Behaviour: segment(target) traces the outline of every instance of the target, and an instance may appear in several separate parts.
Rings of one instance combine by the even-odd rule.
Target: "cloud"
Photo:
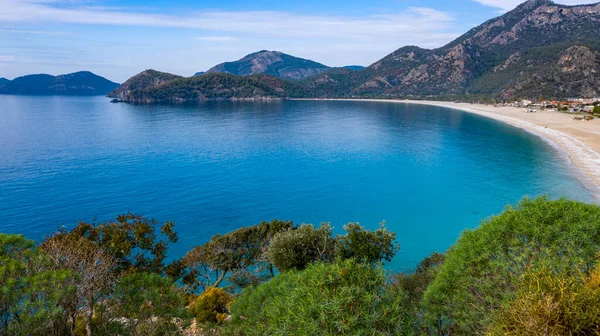
[[[193,29],[225,33],[238,33],[279,37],[311,37],[345,39],[350,40],[359,38],[380,37],[395,37],[406,34],[414,36],[421,35],[430,40],[441,40],[450,37],[446,32],[454,18],[446,13],[432,9],[415,7],[393,14],[367,16],[363,18],[322,15],[304,15],[287,12],[269,11],[250,11],[246,12],[208,11],[180,16],[138,12],[120,8],[80,6],[78,2],[60,1],[60,6],[55,5],[56,0],[0,0],[0,22],[9,23],[36,23],[45,22],[96,25],[153,27]]]
[[[15,56],[9,55],[0,55],[0,62],[12,62],[16,60]]]
[[[217,42],[227,42],[239,40],[238,39],[237,37],[229,36],[200,36],[195,38],[195,39],[200,41]]]
[[[471,0],[486,6],[497,8],[501,10],[501,12],[506,12],[511,10],[515,8],[519,5],[525,1],[522,0]],[[559,4],[570,5],[589,4],[593,4],[599,2],[596,0],[591,1],[579,0],[560,0],[556,1],[553,1]]]

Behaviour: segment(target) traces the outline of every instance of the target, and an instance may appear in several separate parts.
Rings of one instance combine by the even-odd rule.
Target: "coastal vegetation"
[[[167,261],[168,248],[178,240],[173,222],[162,223],[137,215],[127,214],[105,223],[81,223],[70,230],[62,229],[37,243],[18,235],[0,234],[0,335],[587,335],[600,333],[600,315],[600,207],[564,199],[552,200],[543,197],[525,200],[484,221],[479,228],[466,231],[445,254],[435,253],[422,261],[413,272],[395,274],[386,272],[382,263],[393,258],[399,249],[394,233],[382,226],[375,230],[368,230],[356,223],[345,225],[343,234],[336,234],[330,225],[296,225],[288,221],[273,220],[219,235],[194,248],[180,259]]]

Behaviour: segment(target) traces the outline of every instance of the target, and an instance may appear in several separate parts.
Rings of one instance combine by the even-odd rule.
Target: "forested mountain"
[[[600,4],[571,6],[559,5],[547,0],[529,0],[508,13],[490,20],[468,32],[445,46],[432,50],[406,45],[366,68],[356,71],[352,67],[336,68],[318,67],[302,68],[302,64],[314,64],[310,61],[298,59],[281,53],[264,51],[250,55],[237,62],[225,63],[214,68],[208,72],[225,72],[241,75],[261,73],[295,80],[286,84],[269,76],[254,77],[251,85],[262,89],[251,94],[236,87],[223,89],[221,80],[202,80],[205,85],[215,84],[219,87],[203,87],[203,92],[215,93],[225,89],[226,95],[217,94],[218,98],[247,98],[263,91],[269,93],[269,97],[321,97],[325,98],[346,97],[384,97],[449,99],[475,97],[498,98],[537,98],[600,97]],[[190,81],[181,81],[178,90],[178,96],[166,100],[177,101],[185,89],[182,85]],[[214,95],[190,94],[185,96],[205,99]],[[153,101],[147,92],[144,101]],[[244,81],[237,79],[234,83],[246,85]],[[161,100],[165,100],[164,92],[160,91]]]
[[[222,63],[208,70],[207,73],[226,73],[241,76],[260,74],[265,74],[286,79],[301,79],[321,72],[329,69],[329,67],[313,61],[296,57],[276,51],[271,51],[263,50],[258,52],[248,55],[238,61]]]
[[[161,85],[175,79],[181,78],[183,77],[171,74],[157,71],[150,69],[151,70],[146,70],[129,79],[119,87],[107,95],[112,98],[126,99],[129,95],[132,92],[139,89],[145,89]]]
[[[70,74],[55,76],[43,74],[29,75],[16,78],[11,81],[5,79],[0,81],[0,94],[20,94],[43,95],[104,95],[118,87],[120,85],[87,71],[83,71]]]
[[[295,83],[278,78],[266,75],[238,76],[220,73],[213,73],[187,78],[179,78],[160,85],[134,90],[122,98],[129,102],[142,103],[165,102],[183,102],[207,100],[236,99],[279,99],[292,96],[297,97],[306,96],[310,94],[307,89]]]

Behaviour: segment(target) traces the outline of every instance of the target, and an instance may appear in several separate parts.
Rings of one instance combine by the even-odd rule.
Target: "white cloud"
[[[17,59],[14,56],[10,55],[0,55],[0,61],[1,63],[8,62],[13,62]]]
[[[55,73],[77,70],[79,66],[121,81],[142,70],[150,68],[186,75],[207,69],[221,62],[234,60],[261,49],[277,50],[333,66],[352,64],[370,65],[403,45],[417,45],[428,48],[441,46],[456,38],[464,29],[454,27],[463,24],[447,13],[430,8],[412,7],[390,13],[376,15],[348,16],[332,14],[309,15],[283,11],[225,11],[211,10],[171,14],[157,14],[158,8],[147,8],[92,7],[87,0],[0,0],[0,28],[22,30],[8,34],[4,40],[0,38],[0,53],[19,55],[19,61],[0,63],[0,74],[16,76],[33,71]],[[35,32],[43,31],[45,27],[73,31],[72,35],[36,36]],[[70,25],[106,26],[111,32],[105,35],[101,29],[81,30]],[[91,65],[68,64],[74,58],[83,60]],[[146,34],[136,27],[152,28],[152,33]],[[67,55],[52,55],[57,50],[67,51]],[[120,64],[120,68],[116,68],[102,62]],[[113,42],[110,46],[101,46],[97,44]],[[116,39],[132,43],[115,43]]]
[[[448,35],[438,32],[446,30],[454,18],[443,12],[428,8],[410,8],[400,13],[384,15],[376,15],[360,18],[320,15],[303,15],[287,12],[268,11],[234,12],[209,11],[183,16],[166,15],[127,11],[120,8],[76,6],[52,6],[52,0],[0,0],[0,22],[11,23],[36,22],[52,22],[97,25],[156,27],[196,29],[216,32],[239,33],[267,36],[288,37],[322,37],[342,39],[366,38],[370,36],[410,34],[432,35],[436,30],[441,38]]]
[[[200,41],[215,42],[229,42],[238,40],[238,38],[237,37],[229,36],[200,36],[195,38],[195,39]]]
[[[492,7],[500,9],[503,13],[511,10],[515,8],[519,5],[525,1],[522,0],[471,0],[481,4]],[[554,1],[555,3],[567,5],[591,4],[599,2],[596,0],[589,1],[581,0],[557,0],[559,1]]]

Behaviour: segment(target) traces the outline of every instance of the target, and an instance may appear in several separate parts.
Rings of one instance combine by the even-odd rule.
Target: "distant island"
[[[27,75],[10,80],[4,78],[0,79],[0,94],[27,95],[105,95],[119,87],[119,84],[111,81],[87,71],[73,73],[56,76],[44,74]]]
[[[172,82],[149,80],[124,94],[124,90],[114,92],[109,95],[127,102],[180,102],[216,99],[348,98],[401,98],[446,100],[501,99],[547,98],[600,97],[600,4],[569,6],[556,4],[548,0],[529,0],[508,13],[483,23],[445,46],[431,50],[413,46],[403,47],[366,68],[355,67],[331,68],[321,64],[274,51],[261,51],[247,56],[238,61],[220,64],[191,78],[173,78]]]

